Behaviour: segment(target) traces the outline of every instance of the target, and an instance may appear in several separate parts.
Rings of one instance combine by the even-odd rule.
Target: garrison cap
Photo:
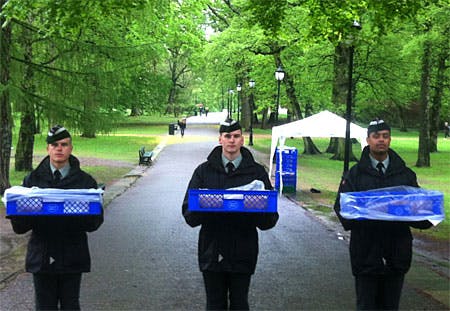
[[[47,138],[46,137],[47,144],[50,144],[62,139],[66,138],[71,137],[70,133],[67,130],[67,129],[60,125],[54,125],[56,126],[52,127],[48,133]]]
[[[367,136],[369,137],[371,133],[380,131],[384,130],[388,130],[390,133],[391,129],[390,126],[385,122],[383,120],[377,119],[378,120],[371,121],[368,127],[367,132]]]
[[[239,122],[235,120],[229,119],[225,120],[227,121],[221,122],[219,130],[219,133],[227,132],[228,133],[241,129],[243,129],[242,128]]]

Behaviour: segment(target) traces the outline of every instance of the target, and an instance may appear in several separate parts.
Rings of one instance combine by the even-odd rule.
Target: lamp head
[[[276,80],[281,81],[283,80],[285,75],[285,71],[283,70],[281,66],[279,66],[275,72],[275,76]]]
[[[353,27],[359,30],[363,28],[362,27],[360,23],[356,20],[354,20],[352,24],[352,28]]]

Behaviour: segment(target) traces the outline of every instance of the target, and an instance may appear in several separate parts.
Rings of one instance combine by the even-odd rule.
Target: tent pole
[[[344,175],[348,171],[349,167],[349,158],[351,145],[350,144],[350,130],[352,103],[352,91],[353,83],[352,79],[353,65],[353,59],[354,49],[353,45],[350,45],[349,50],[349,54],[348,77],[348,88],[346,108],[346,124],[345,143],[344,166]]]

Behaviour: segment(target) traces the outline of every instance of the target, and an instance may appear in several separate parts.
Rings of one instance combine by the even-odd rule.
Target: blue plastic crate
[[[189,195],[188,208],[190,211],[203,212],[277,212],[277,192],[270,190],[255,191],[235,190],[213,189],[189,189]]]
[[[341,207],[341,214],[344,218],[351,219],[365,219],[401,221],[411,221],[430,220],[441,221],[444,219],[443,194],[438,191],[406,186],[401,186],[397,187],[393,187],[377,189],[366,191],[341,193],[341,197],[340,201]]]
[[[279,148],[277,147],[275,152],[276,158],[276,171],[280,171],[280,156],[281,158],[281,163],[282,171],[285,172],[296,172],[297,170],[297,161],[298,151],[296,148],[292,147],[287,147]]]
[[[94,215],[101,214],[103,201],[102,196],[103,190],[99,189],[72,189],[68,190],[48,188],[26,188],[17,186],[6,190],[3,200],[5,201],[6,209],[6,215],[11,216],[32,216],[55,215]]]
[[[297,173],[284,172],[281,174],[281,178],[283,183],[283,192],[290,193],[291,193],[296,191],[297,179]],[[276,172],[275,177],[275,189],[280,189],[280,172]]]

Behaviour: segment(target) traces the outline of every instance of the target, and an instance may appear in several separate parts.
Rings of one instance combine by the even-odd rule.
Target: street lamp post
[[[221,92],[221,109],[223,112],[224,108],[224,90],[222,85]]]
[[[237,92],[237,121],[241,120],[240,119],[240,92],[242,89],[241,85],[242,84],[238,83],[236,88]]]
[[[351,148],[350,141],[350,126],[351,122],[352,98],[353,81],[352,79],[353,69],[354,47],[353,42],[350,42],[349,51],[348,75],[348,87],[346,107],[346,130],[344,156],[344,174],[349,170],[349,166],[350,148]],[[360,30],[361,26],[357,21],[353,21],[352,27]]]
[[[249,103],[250,105],[250,113],[251,111],[250,120],[250,129],[249,142],[249,146],[253,146],[253,129],[254,111],[254,100],[253,89],[255,86],[255,82],[252,78],[249,82],[249,86],[251,90]]]
[[[229,101],[228,118],[231,119],[232,117],[233,100],[233,96],[234,92],[233,89],[229,89],[229,96],[230,100]]]
[[[277,101],[275,117],[275,122],[278,123],[279,106],[280,94],[280,85],[282,80],[284,79],[285,73],[281,66],[279,66],[277,70],[275,72],[275,77],[277,81]]]
[[[230,91],[228,88],[227,95],[227,118],[229,118],[230,114],[230,95],[229,91]]]

